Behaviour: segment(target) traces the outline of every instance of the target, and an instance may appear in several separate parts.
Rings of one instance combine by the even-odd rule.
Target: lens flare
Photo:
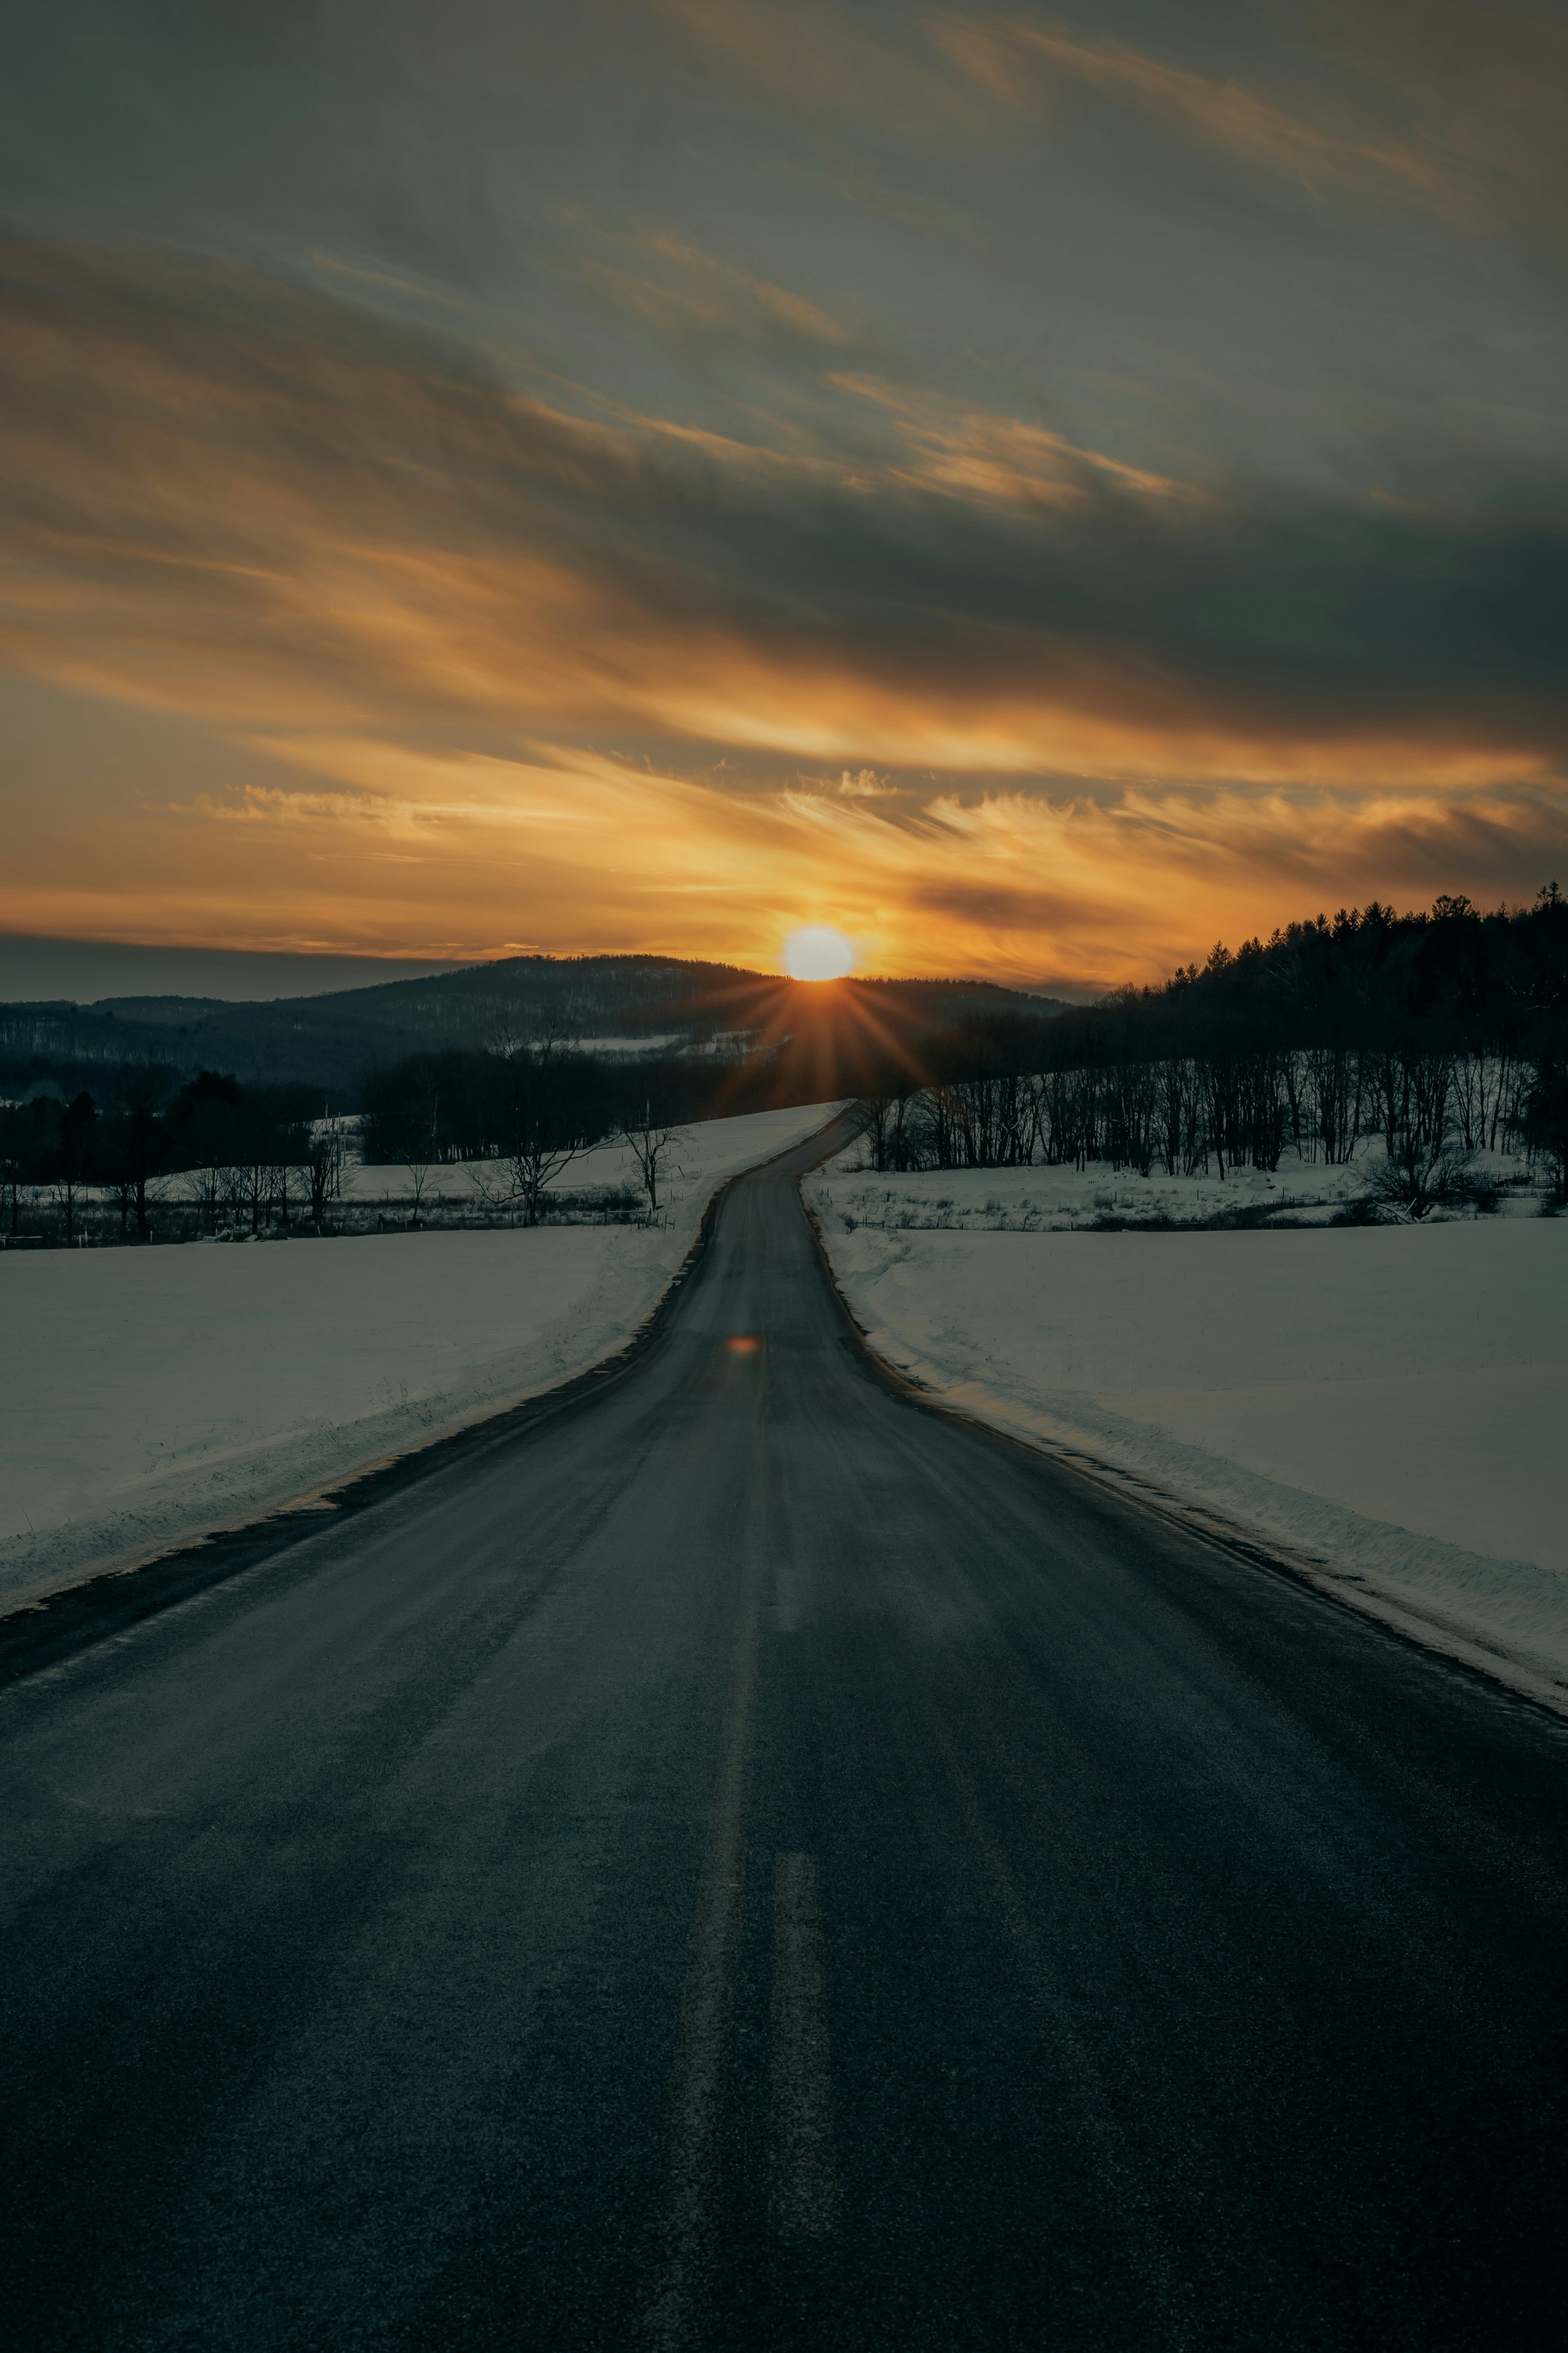
[[[783,959],[786,972],[793,979],[816,982],[836,979],[850,972],[855,961],[854,950],[848,939],[840,931],[827,926],[813,925],[795,930],[784,943]]]

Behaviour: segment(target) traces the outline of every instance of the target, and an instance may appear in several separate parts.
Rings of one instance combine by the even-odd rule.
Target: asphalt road
[[[5,1759],[0,2304],[18,2348],[1556,2348],[1568,2275],[1568,1742],[1563,1726],[1314,1595],[1103,1496],[1042,1458],[892,1394],[866,1369],[818,1267],[793,1181],[811,1147],[736,1184],[660,1341],[595,1400],[468,1452],[131,1627],[102,1634],[0,1694]]]

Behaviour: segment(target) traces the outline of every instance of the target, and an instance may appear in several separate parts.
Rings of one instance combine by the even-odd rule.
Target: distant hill
[[[1062,1001],[981,982],[853,980],[816,987],[724,965],[637,955],[563,958],[529,955],[447,973],[289,999],[241,1002],[187,997],[114,997],[83,1006],[62,1000],[0,1005],[0,1090],[14,1093],[45,1083],[64,1090],[103,1088],[118,1065],[151,1059],[186,1077],[201,1068],[228,1071],[247,1083],[316,1086],[339,1107],[352,1105],[370,1073],[412,1053],[552,1037],[630,1060],[646,1053],[741,1063],[756,1055],[785,1056],[795,1086],[822,1080],[827,1093],[852,1042],[876,1039],[919,1059],[923,1043],[960,1023],[984,1015],[1040,1023],[1069,1009]]]

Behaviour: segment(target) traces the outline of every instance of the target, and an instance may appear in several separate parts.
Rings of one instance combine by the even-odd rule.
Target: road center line
[[[759,1436],[757,1459],[751,1481],[733,1653],[721,1740],[720,1760],[673,2070],[661,2256],[646,2319],[646,2338],[657,2353],[674,2353],[700,2342],[706,2283],[712,2265],[718,2190],[732,2042],[735,1957],[742,1887],[753,1735],[756,1662],[763,1574],[763,1516],[769,1484]]]
[[[830,2081],[825,2001],[819,1873],[814,1854],[786,1852],[775,1857],[773,1897],[773,1962],[771,2027],[772,2207],[774,2228],[784,2238],[821,2239],[831,2235],[836,2214]]]

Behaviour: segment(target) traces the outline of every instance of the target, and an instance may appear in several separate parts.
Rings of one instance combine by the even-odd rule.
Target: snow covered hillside
[[[819,1128],[832,1105],[694,1124],[679,1148],[663,1224],[647,1229],[598,1225],[0,1256],[0,1608],[276,1505],[571,1377],[621,1345],[648,1312],[686,1254],[716,1184]],[[569,1184],[634,1182],[630,1157],[610,1147],[573,1166]],[[373,1193],[403,1172],[363,1171]]]
[[[878,1177],[839,1166],[807,1182],[841,1286],[879,1353],[978,1414],[1050,1442],[1067,1445],[1253,1528],[1318,1564],[1361,1602],[1448,1642],[1505,1651],[1524,1672],[1568,1686],[1568,1221],[1523,1216],[1330,1229],[1159,1232],[1063,1230],[1071,1216],[1131,1213],[1141,1180],[1045,1169]],[[1300,1178],[1247,1181],[1240,1198],[1280,1198]]]

